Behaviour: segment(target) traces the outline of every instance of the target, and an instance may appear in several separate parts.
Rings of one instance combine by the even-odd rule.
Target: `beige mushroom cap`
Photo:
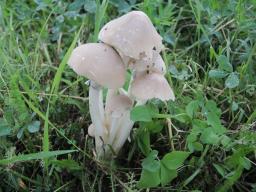
[[[154,59],[153,64],[151,70],[151,71],[159,73],[165,75],[166,73],[166,66],[160,54],[157,54]]]
[[[156,72],[164,75],[166,72],[166,67],[164,62],[160,54],[155,51],[153,51],[153,57],[151,61],[137,60],[131,58],[128,60],[127,58],[123,59],[123,57],[122,56],[123,62],[127,62],[127,64],[126,65],[131,69],[137,72],[147,71]]]
[[[94,81],[98,84],[105,87],[110,88],[118,88],[122,87],[125,81],[125,76],[126,72],[125,67],[120,57],[114,49],[109,46],[102,43],[87,43],[89,44],[84,44],[74,49],[72,53],[68,62],[69,66],[79,75],[84,76]]]
[[[88,135],[92,137],[95,137],[95,128],[93,124],[90,124],[88,128]]]
[[[110,98],[109,98],[107,103],[106,104],[105,109],[106,113],[112,115],[110,116],[115,117],[117,118],[122,116],[126,111],[131,109],[133,105],[133,102],[128,96],[120,94],[121,95],[113,94],[112,94]]]
[[[158,73],[148,73],[142,73],[136,74],[136,75],[131,85],[131,95],[135,97],[137,100],[146,101],[144,100],[149,100],[155,98],[159,99],[163,101],[170,100],[175,100],[175,97],[173,92],[167,81],[163,75]]]
[[[138,11],[132,11],[118,18],[111,21],[104,26],[101,30],[99,34],[99,39],[103,42],[110,45],[115,48],[119,52],[120,52],[124,55],[132,58],[137,59],[151,60],[153,56],[152,50],[156,50],[156,51],[160,52],[163,46],[162,43],[162,37],[158,33],[154,27],[152,23],[148,17],[144,12]]]

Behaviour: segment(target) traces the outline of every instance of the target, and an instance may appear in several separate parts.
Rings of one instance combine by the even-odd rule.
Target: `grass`
[[[1,0],[0,5],[0,180],[0,191],[119,191],[256,191],[256,131],[255,127],[256,115],[256,62],[256,4],[254,0],[242,0],[212,1],[204,0],[174,1],[152,0],[138,1],[134,0],[120,1],[111,0],[97,1],[78,0],[70,1],[35,1]],[[176,95],[176,101],[164,103],[153,99],[140,109],[134,109],[133,117],[137,120],[131,136],[131,143],[127,142],[116,160],[108,164],[95,160],[93,139],[87,136],[87,128],[90,123],[88,104],[88,88],[85,83],[86,79],[79,77],[65,65],[72,50],[79,43],[96,42],[98,33],[103,24],[131,10],[143,10],[149,16],[162,37],[166,48],[162,53],[168,72],[166,76]],[[150,113],[145,116],[145,110]]]

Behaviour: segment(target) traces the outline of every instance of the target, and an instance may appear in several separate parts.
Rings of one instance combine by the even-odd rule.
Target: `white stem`
[[[110,129],[112,123],[110,122],[112,121],[111,118],[111,113],[110,115],[107,111],[106,113],[108,107],[109,107],[110,104],[109,103],[110,99],[115,95],[116,91],[117,90],[112,89],[108,89],[107,92],[106,100],[105,105],[105,123],[107,128],[108,134],[108,136],[110,131],[111,127]]]
[[[92,122],[95,127],[95,139],[96,151],[99,156],[102,154],[103,150],[104,138],[105,138],[104,133],[104,128],[102,120],[103,119],[102,115],[103,107],[103,101],[101,101],[102,97],[101,98],[102,92],[102,88],[98,85],[95,82],[91,81],[89,89],[89,109]]]
[[[119,129],[118,127],[118,132],[116,134],[115,140],[113,142],[112,147],[117,154],[122,147],[129,136],[132,128],[134,124],[135,123],[131,120],[130,119],[130,111],[127,111],[122,117],[120,120]]]
[[[117,131],[118,133],[118,129],[120,126],[120,121],[121,117],[117,117],[116,119],[116,117],[112,117],[111,120],[110,132],[109,133],[108,144],[112,146],[114,138],[115,138]]]
[[[112,146],[116,153],[120,152],[119,151],[122,147],[130,135],[130,133],[133,127],[134,123],[130,118],[130,110],[126,112],[119,121],[119,128],[116,130],[118,131],[115,135],[115,140],[113,142]],[[141,101],[137,101],[136,106],[143,105],[147,102],[144,100]]]

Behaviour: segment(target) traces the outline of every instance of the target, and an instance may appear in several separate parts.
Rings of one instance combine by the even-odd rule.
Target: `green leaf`
[[[226,87],[231,89],[237,87],[239,84],[239,78],[237,74],[233,72],[233,73],[230,74],[227,79],[226,78],[225,85]]]
[[[221,143],[223,146],[224,147],[228,147],[232,140],[231,138],[225,135],[222,135],[221,139]]]
[[[175,116],[171,117],[174,119],[183,123],[188,123],[192,120],[191,119],[186,113],[178,113],[180,114],[175,114]]]
[[[220,118],[214,113],[213,112],[209,112],[207,115],[207,124],[212,126],[213,127],[213,131],[218,134],[222,134],[225,133],[226,129],[221,124]]]
[[[186,159],[190,154],[190,152],[180,151],[175,151],[171,152],[167,154],[163,157],[162,162],[168,169],[174,170],[180,167]]]
[[[131,112],[131,120],[135,121],[134,122],[138,121],[142,121],[147,122],[152,121],[152,119],[156,113],[155,109],[151,106],[147,105],[140,105],[142,106],[137,106],[132,109]]]
[[[199,134],[199,132],[193,132],[193,128],[191,131],[191,132],[187,137],[187,141],[191,143],[196,141]]]
[[[196,119],[195,118],[192,122],[192,130],[190,130],[194,133],[199,133],[203,131],[204,129],[208,127],[207,122],[202,120]]]
[[[223,55],[219,55],[221,56],[218,56],[217,61],[219,65],[219,69],[222,70],[229,72],[233,72],[233,67],[230,63],[227,57]]]
[[[32,121],[28,126],[27,128],[30,133],[35,133],[39,131],[40,127],[40,121]]]
[[[90,13],[96,13],[97,6],[95,1],[93,0],[85,0],[84,3],[84,9]]]
[[[205,109],[206,107],[207,111],[210,111],[214,113],[219,117],[220,117],[221,113],[221,111],[217,106],[216,102],[212,100],[208,100],[205,105]]]
[[[168,169],[161,161],[160,177],[162,187],[163,186],[169,183],[174,179],[177,177],[177,170],[172,170]]]
[[[213,164],[213,165],[219,174],[223,177],[225,177],[226,173],[225,169],[221,166],[217,164]]]
[[[190,142],[192,143],[188,143],[188,147],[189,151],[193,152],[196,151],[203,151],[203,145],[201,143],[197,142]]]
[[[148,130],[143,128],[141,130],[140,128],[137,138],[138,146],[144,155],[146,156],[150,153],[151,149],[150,144],[150,134]]]
[[[150,133],[157,133],[161,132],[161,131],[163,128],[164,127],[162,121],[158,120],[160,121],[143,122],[141,123],[143,123],[143,127],[147,128]]]
[[[239,160],[239,164],[243,166],[246,170],[250,170],[251,166],[251,162],[245,157],[240,157]]]
[[[192,119],[194,115],[199,109],[199,101],[195,100],[197,101],[191,101],[186,107],[186,112]]]
[[[138,187],[141,188],[146,188],[155,187],[159,185],[160,183],[160,175],[159,171],[153,172],[148,171],[143,169],[141,175],[140,179],[138,183]]]
[[[0,160],[0,165],[4,165],[12,163],[27,161],[36,160],[47,158],[54,157],[60,155],[71,153],[77,151],[75,150],[61,150],[57,151],[41,152],[36,153],[26,154],[24,154],[20,155],[11,157],[12,158],[4,159]]]
[[[223,78],[227,76],[227,73],[225,71],[217,69],[212,69],[214,70],[210,70],[209,73],[209,77],[212,78]]]
[[[144,159],[142,163],[142,165],[143,169],[144,169],[151,172],[155,172],[159,170],[160,168],[160,162],[157,160],[156,160],[158,153],[158,151],[154,150],[152,151],[151,151],[147,158]]]
[[[10,128],[5,120],[6,119],[0,118],[0,137],[3,136],[5,136],[10,135],[11,131],[11,128]]]
[[[70,3],[68,7],[68,11],[75,11],[80,10],[83,5],[85,2],[84,0],[74,0],[74,2]]]
[[[130,10],[132,6],[128,3],[126,1],[114,0],[110,0],[110,4],[111,3],[118,8],[119,13],[125,13],[129,11],[130,11]]]
[[[202,132],[202,133],[200,138],[203,143],[208,144],[217,144],[219,141],[219,137],[218,135],[214,133],[213,129],[211,127],[206,129]]]

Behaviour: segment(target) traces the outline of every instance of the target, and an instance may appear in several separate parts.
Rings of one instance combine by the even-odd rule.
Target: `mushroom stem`
[[[128,111],[120,118],[119,123],[119,125],[117,131],[118,131],[115,136],[115,138],[112,144],[112,147],[117,154],[122,147],[129,136],[132,128],[134,124],[135,123],[131,120],[130,119],[130,111]]]
[[[115,137],[117,132],[118,132],[118,128],[120,127],[120,119],[122,118],[118,117],[119,118],[112,117],[111,125],[110,128],[109,135],[108,144],[111,145],[113,144],[113,141]]]
[[[109,103],[109,102],[113,96],[114,94],[115,96],[116,90],[112,89],[108,89],[107,92],[105,106],[105,112],[104,110],[105,115],[104,113],[105,119],[105,123],[107,126],[108,136],[110,133],[112,122],[111,115],[107,112],[106,111],[107,106],[111,105]]]
[[[103,105],[103,101],[101,101],[102,97],[102,88],[96,83],[92,81],[90,82],[89,93],[89,109],[92,122],[92,123],[95,127],[95,139],[96,151],[99,156],[101,156],[103,151],[104,139],[105,138],[103,122],[102,123],[103,116],[102,118]]]

